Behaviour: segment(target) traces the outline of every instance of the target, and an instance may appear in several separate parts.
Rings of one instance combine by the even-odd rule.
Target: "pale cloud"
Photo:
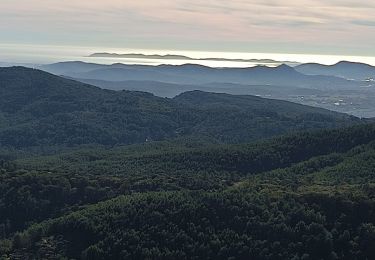
[[[353,49],[357,46],[369,50],[375,42],[375,2],[348,0],[236,0],[206,0],[202,1],[186,0],[105,0],[1,0],[0,9],[0,34],[7,35],[8,39],[1,40],[12,42],[11,38],[20,34],[28,35],[34,33],[40,35],[43,39],[60,40],[61,36],[67,37],[66,43],[86,45],[89,40],[84,40],[85,36],[89,39],[91,44],[108,41],[113,45],[120,45],[128,41],[136,40],[152,47],[152,41],[163,43],[173,42],[181,45],[197,44],[207,42],[242,44],[261,44],[265,42],[274,41],[276,45],[282,43],[294,45],[319,46],[327,45]]]

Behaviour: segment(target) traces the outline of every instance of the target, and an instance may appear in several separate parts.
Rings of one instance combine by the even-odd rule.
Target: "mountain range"
[[[355,80],[366,80],[375,78],[375,67],[364,63],[344,61],[341,61],[332,65],[327,65],[316,63],[304,63],[302,64],[294,62],[278,61],[270,59],[237,59],[215,58],[193,58],[182,55],[150,55],[130,53],[128,54],[106,53],[95,53],[88,56],[90,57],[119,58],[127,58],[150,59],[166,59],[192,61],[197,61],[201,60],[206,61],[221,61],[244,62],[268,64],[275,65],[279,65],[283,64],[292,65],[295,70],[307,75],[319,75],[332,76]]]
[[[282,65],[275,67],[258,66],[249,68],[213,68],[200,65],[188,64],[175,66],[171,65],[148,66],[146,65],[128,65],[119,63],[110,65],[103,65],[79,62],[65,62],[42,66],[40,69],[57,75],[61,75],[79,79],[89,79],[109,81],[157,81],[175,84],[196,84],[219,83],[228,83],[252,85],[268,85],[285,86],[320,89],[356,89],[367,84],[359,81],[349,80],[333,76],[307,75],[298,72],[294,69],[286,65]]]
[[[183,65],[179,66],[165,65],[156,66],[115,64],[107,65],[79,62],[65,62],[42,66],[41,69],[59,75],[103,88],[115,90],[136,90],[149,92],[161,97],[173,97],[186,91],[199,90],[209,92],[224,93],[238,95],[256,95],[261,97],[279,99],[307,105],[314,106],[362,117],[375,117],[375,107],[373,103],[375,96],[375,82],[370,77],[365,80],[353,80],[349,71],[347,77],[351,79],[343,78],[341,74],[335,75],[307,75],[298,71],[302,66],[293,68],[285,65],[277,67],[268,67],[262,66],[247,68],[212,68],[199,65]],[[354,63],[341,62],[342,66],[346,65],[362,72],[364,75],[372,75],[360,68],[372,66]]]

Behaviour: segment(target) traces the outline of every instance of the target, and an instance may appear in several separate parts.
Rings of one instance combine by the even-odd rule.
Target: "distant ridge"
[[[309,75],[320,75],[341,77],[346,79],[365,80],[371,78],[375,78],[375,67],[368,64],[355,62],[341,61],[332,65],[326,65],[315,63],[308,63],[299,65],[295,67],[296,71]]]
[[[91,57],[95,57],[118,58],[127,58],[150,59],[155,59],[178,60],[188,60],[211,61],[220,61],[243,62],[254,62],[275,64],[288,63],[293,63],[295,62],[290,62],[278,61],[271,59],[238,59],[216,58],[194,58],[182,55],[170,55],[172,54],[162,55],[154,54],[150,55],[135,53],[122,54],[102,52],[103,53],[95,53],[88,56]]]
[[[88,79],[110,81],[134,81],[138,80],[145,81],[157,81],[174,84],[188,84],[229,83],[253,85],[271,85],[321,89],[357,89],[365,83],[343,79],[339,77],[329,76],[313,76],[298,72],[294,68],[284,64],[275,67],[265,66],[259,66],[244,68],[216,68],[193,64],[175,65],[160,65],[156,66],[142,65],[130,65],[118,63],[110,65],[76,62],[63,62],[42,66],[40,69],[54,74],[67,76],[71,78]]]

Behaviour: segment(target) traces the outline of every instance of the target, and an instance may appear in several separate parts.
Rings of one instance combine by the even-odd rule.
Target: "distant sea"
[[[192,63],[213,67],[252,67],[257,65],[274,66],[280,65],[283,62],[295,62],[300,63],[315,62],[329,65],[343,60],[347,61],[368,63],[375,66],[375,57],[355,56],[324,55],[304,54],[261,53],[220,52],[187,51],[165,50],[135,49],[114,49],[83,47],[61,46],[12,45],[7,44],[0,44],[0,66],[15,65],[25,65],[30,67],[57,62],[68,61],[80,61],[104,64],[122,63],[127,64],[159,65],[164,64],[178,65]],[[193,58],[214,58],[237,59],[271,59],[279,62],[272,63],[252,62],[222,61],[196,60],[178,60],[156,59],[140,59],[116,58],[88,57],[89,55],[98,52],[104,52],[124,54],[127,53],[138,53],[147,55],[156,54],[163,55],[170,54],[187,56]]]

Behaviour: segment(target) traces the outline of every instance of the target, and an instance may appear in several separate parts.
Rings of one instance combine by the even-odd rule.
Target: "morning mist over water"
[[[274,67],[284,63],[292,66],[302,63],[318,63],[327,65],[331,65],[341,61],[346,61],[366,63],[371,65],[375,65],[375,57],[357,56],[329,55],[307,54],[269,53],[233,52],[218,52],[212,51],[208,52],[200,51],[178,50],[169,50],[121,48],[80,47],[74,46],[34,45],[20,45],[0,44],[0,64],[34,64],[38,65],[66,61],[81,61],[93,63],[105,64],[122,63],[126,64],[157,65],[166,64],[175,65],[190,64],[192,63],[212,67],[251,67],[261,65]],[[211,58],[234,59],[245,59],[243,60],[253,59],[260,60],[257,62],[197,60],[172,59],[122,58],[94,57],[88,57],[95,53],[103,53],[101,52],[122,54],[167,55],[183,55],[194,59]],[[276,61],[274,62],[261,62],[267,59]]]

